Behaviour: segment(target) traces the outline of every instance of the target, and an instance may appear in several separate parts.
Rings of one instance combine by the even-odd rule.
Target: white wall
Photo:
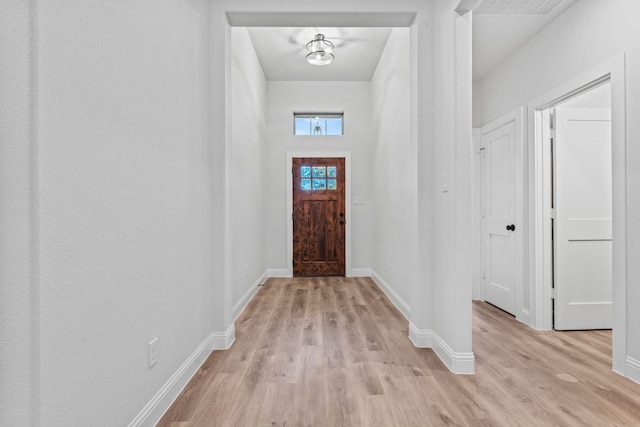
[[[267,150],[266,127],[266,80],[246,28],[231,27],[232,81],[232,144],[231,148],[232,252],[231,256],[232,300],[234,307],[241,309],[246,301],[257,289],[256,284],[265,272],[267,266],[265,260],[265,237],[267,225],[264,219],[265,199],[264,194],[266,173],[268,169],[265,160]]]
[[[471,237],[472,243],[472,300],[483,300],[482,278],[483,270],[483,224],[482,211],[483,203],[482,196],[483,180],[482,155],[480,150],[482,142],[481,129],[473,128],[473,144],[471,158],[471,168],[470,173],[472,177],[472,185],[471,189],[472,193],[471,207],[472,225]]]
[[[352,255],[352,268],[370,268],[372,244],[371,228],[372,224],[371,151],[373,136],[373,124],[371,118],[371,82],[292,82],[268,81],[268,91],[267,123],[268,151],[266,156],[267,174],[265,193],[266,201],[265,209],[267,229],[266,244],[267,265],[271,269],[286,270],[290,263],[287,259],[287,188],[286,184],[287,172],[287,151],[352,151],[352,197],[364,197],[364,205],[351,205]],[[293,111],[344,111],[344,136],[293,136]]]
[[[65,0],[39,3],[39,95],[40,299],[41,417],[45,425],[127,425],[212,331],[211,240],[209,213],[210,201],[206,134],[207,76],[207,1],[147,1],[125,2]],[[159,337],[159,362],[151,370],[148,366],[148,342]]]
[[[37,220],[34,216],[37,190],[34,186],[32,170],[37,158],[34,142],[34,110],[32,80],[35,65],[31,62],[34,54],[33,32],[30,23],[34,22],[35,9],[33,3],[22,0],[3,1],[0,17],[0,100],[0,426],[33,425],[37,420],[38,392],[39,367],[38,358],[38,301],[37,276],[32,274],[37,238]]]
[[[434,53],[433,124],[432,179],[433,197],[432,201],[433,217],[433,328],[436,339],[434,347],[443,358],[451,357],[451,365],[459,367],[459,372],[473,373],[474,364],[471,346],[471,219],[470,215],[471,207],[471,164],[472,138],[471,134],[472,118],[470,16],[458,17],[449,1],[434,2]],[[445,175],[447,184],[445,189]]]
[[[410,127],[410,56],[408,28],[394,28],[390,35],[371,82],[372,102],[372,123],[376,133],[371,143],[371,182],[373,190],[373,250],[371,266],[374,272],[400,299],[396,303],[409,318],[412,288],[418,282],[417,271],[417,176],[418,170],[415,141],[411,140]]]
[[[640,209],[640,154],[640,145],[632,143],[640,139],[640,123],[632,118],[640,116],[640,38],[636,17],[640,11],[640,3],[634,0],[616,0],[604,2],[596,0],[583,0],[576,3],[511,56],[482,79],[482,104],[483,122],[486,123],[559,87],[587,71],[622,53],[626,52],[626,71],[627,87],[626,98],[627,136],[626,157],[628,166],[626,179],[627,235],[627,260],[640,259],[640,218],[637,213]],[[629,261],[626,272],[627,282],[627,355],[636,367],[631,369],[636,380],[640,380],[640,342],[637,338],[640,329],[640,265]]]
[[[472,124],[474,128],[479,128],[483,125],[482,114],[482,88],[481,81],[475,78],[472,83],[472,114],[473,112]]]

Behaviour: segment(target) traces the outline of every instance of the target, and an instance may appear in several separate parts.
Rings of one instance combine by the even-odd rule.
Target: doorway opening
[[[532,326],[546,331],[554,327],[554,270],[553,266],[554,256],[552,238],[553,215],[551,174],[544,171],[551,171],[550,131],[545,126],[544,114],[566,102],[610,82],[611,118],[611,249],[611,271],[612,285],[611,292],[612,322],[612,367],[614,371],[626,376],[630,368],[627,363],[627,334],[626,273],[627,269],[626,228],[626,151],[625,58],[622,54],[600,64],[536,99],[528,104],[528,133],[530,142],[527,147],[528,167],[528,203],[531,208],[528,220],[530,229],[528,251],[529,275],[529,289],[534,317]]]
[[[542,110],[542,128],[545,132],[543,150],[548,153],[549,160],[543,167],[550,188],[547,196],[550,207],[549,232],[551,255],[551,301],[552,328],[558,330],[612,329],[612,201],[611,126],[611,87],[608,79],[602,82],[597,82],[574,96]]]

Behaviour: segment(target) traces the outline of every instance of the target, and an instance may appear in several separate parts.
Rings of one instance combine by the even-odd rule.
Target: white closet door
[[[554,142],[554,188],[556,217],[554,227],[554,285],[556,292],[554,308],[554,328],[561,330],[596,329],[608,329],[612,327],[612,187],[611,156],[611,130],[610,109],[565,109],[559,108],[555,110],[556,134]]]

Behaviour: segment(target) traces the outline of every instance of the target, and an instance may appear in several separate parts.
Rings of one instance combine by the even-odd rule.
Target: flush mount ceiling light
[[[333,52],[334,44],[327,40],[323,34],[317,34],[314,38],[306,44],[306,48],[309,52],[306,57],[307,61],[308,62],[313,65],[326,65],[331,63],[334,58]]]

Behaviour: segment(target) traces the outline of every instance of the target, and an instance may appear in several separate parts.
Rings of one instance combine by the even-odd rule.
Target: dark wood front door
[[[346,226],[345,203],[345,158],[293,158],[293,276],[318,276],[345,275],[345,230]]]

